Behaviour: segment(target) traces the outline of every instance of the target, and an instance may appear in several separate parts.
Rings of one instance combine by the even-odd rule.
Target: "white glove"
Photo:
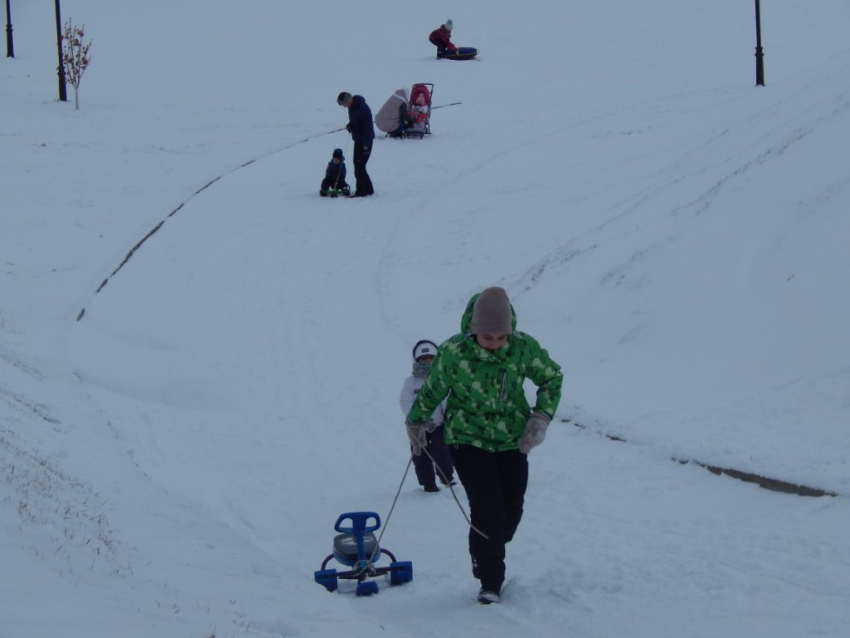
[[[527,421],[524,433],[520,439],[518,445],[520,452],[527,455],[533,448],[539,445],[544,441],[546,432],[550,419],[546,414],[536,412],[531,415]]]

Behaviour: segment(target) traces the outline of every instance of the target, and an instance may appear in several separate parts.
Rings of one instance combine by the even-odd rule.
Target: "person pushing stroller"
[[[342,149],[336,148],[333,152],[332,160],[327,165],[325,176],[321,184],[320,191],[320,196],[324,197],[330,195],[335,198],[339,193],[348,197],[350,193],[350,189],[346,181],[346,171],[345,160]]]
[[[404,132],[413,125],[415,121],[412,115],[408,110],[408,98],[406,89],[402,88],[396,90],[392,96],[387,100],[375,116],[374,126],[387,134],[390,138],[400,138],[404,137]]]

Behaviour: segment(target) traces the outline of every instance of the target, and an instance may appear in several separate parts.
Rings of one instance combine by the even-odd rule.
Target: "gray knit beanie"
[[[476,334],[512,334],[512,315],[510,302],[505,290],[500,287],[492,287],[484,290],[474,302],[471,321],[471,333]]]

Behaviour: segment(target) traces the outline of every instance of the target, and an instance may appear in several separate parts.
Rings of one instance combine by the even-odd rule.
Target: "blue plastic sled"
[[[455,53],[446,53],[442,55],[438,55],[439,58],[453,60],[470,60],[475,58],[478,53],[478,49],[470,47],[458,47]]]
[[[391,586],[412,581],[412,563],[408,561],[397,561],[393,553],[379,547],[374,533],[380,526],[380,518],[376,512],[350,512],[339,515],[334,528],[339,534],[334,537],[333,553],[327,556],[323,562],[320,570],[314,572],[314,580],[331,592],[338,590],[338,579],[357,580],[356,596],[366,596],[379,592],[378,583],[366,579],[388,574]],[[331,558],[352,569],[344,571],[326,568]],[[392,561],[389,566],[378,567],[374,565],[383,553]],[[350,525],[342,525],[347,521],[351,521]]]

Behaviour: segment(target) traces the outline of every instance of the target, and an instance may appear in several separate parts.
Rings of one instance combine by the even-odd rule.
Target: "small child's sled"
[[[378,583],[366,579],[388,574],[391,586],[412,581],[412,563],[408,561],[397,561],[393,553],[379,547],[374,533],[380,526],[380,517],[375,512],[350,512],[339,515],[334,528],[339,534],[334,537],[333,553],[327,556],[323,562],[320,570],[314,572],[314,580],[331,592],[338,590],[338,579],[356,580],[357,584],[355,592],[358,597],[379,593]],[[326,569],[331,558],[352,569],[339,572],[335,569]],[[381,554],[387,555],[392,562],[387,566],[377,567],[373,564],[380,559]],[[343,522],[351,520],[351,524],[343,526]],[[367,524],[374,520],[373,524]]]
[[[341,188],[334,188],[324,189],[320,190],[320,196],[324,197],[328,197],[335,198],[342,196],[343,197],[350,197],[350,190],[348,186]]]
[[[442,59],[457,60],[470,60],[475,58],[478,53],[478,49],[470,47],[458,47],[454,52],[448,51],[442,54],[438,54],[438,58]]]

